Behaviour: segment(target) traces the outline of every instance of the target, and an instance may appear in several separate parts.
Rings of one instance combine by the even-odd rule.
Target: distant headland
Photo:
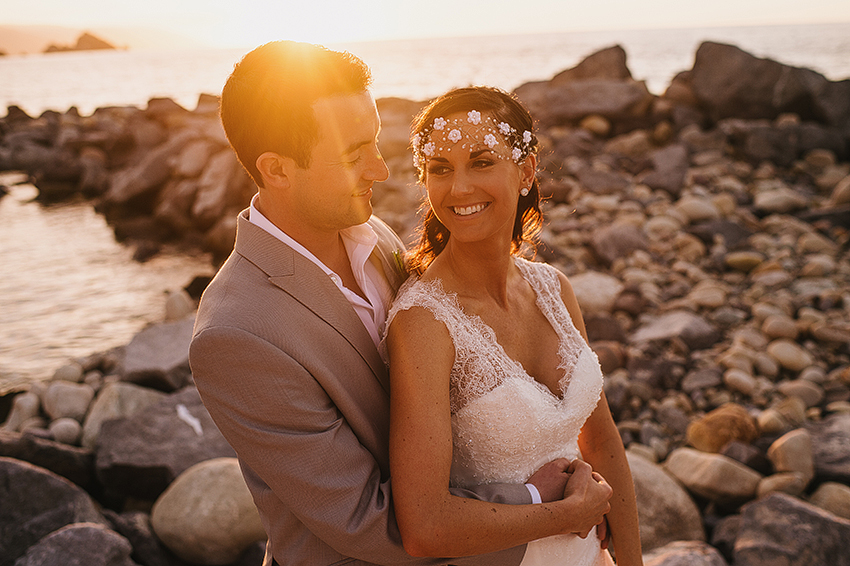
[[[88,32],[83,32],[78,38],[75,45],[61,45],[51,44],[45,49],[45,53],[57,52],[74,51],[101,50],[114,50],[117,48],[110,43]]]

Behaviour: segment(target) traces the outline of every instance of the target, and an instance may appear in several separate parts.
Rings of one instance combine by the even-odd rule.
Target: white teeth
[[[473,206],[463,207],[453,207],[454,213],[460,216],[465,216],[473,214],[479,212],[487,206],[484,204],[478,204]]]

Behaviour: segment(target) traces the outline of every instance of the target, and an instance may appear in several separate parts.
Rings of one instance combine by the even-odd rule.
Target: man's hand
[[[560,458],[546,464],[534,473],[526,482],[534,485],[537,489],[541,497],[541,502],[546,503],[562,499],[565,494],[565,489],[570,475],[567,471],[571,464],[570,460],[564,458]]]
[[[610,510],[609,500],[613,493],[612,489],[601,475],[592,471],[591,466],[582,460],[575,459],[566,470],[570,474],[564,492],[564,499],[575,498],[578,511],[575,516],[578,529],[574,532],[584,539],[594,527],[605,521],[605,516]]]

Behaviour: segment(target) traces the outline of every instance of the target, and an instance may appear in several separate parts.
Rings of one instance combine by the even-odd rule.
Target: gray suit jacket
[[[239,216],[235,248],[205,292],[199,306],[189,360],[197,387],[212,418],[235,450],[269,538],[268,551],[280,565],[373,564],[445,564],[447,560],[415,559],[404,553],[392,507],[388,459],[389,387],[388,371],[360,319],[338,288],[317,266],[263,230],[250,223],[245,210]],[[379,261],[393,288],[403,280],[392,253],[403,248],[401,242],[386,225],[374,217],[370,221],[381,240],[372,260]],[[532,502],[523,485],[494,485],[461,495],[514,504]],[[483,565],[513,565],[521,562],[524,546],[497,553],[450,561],[454,564]]]

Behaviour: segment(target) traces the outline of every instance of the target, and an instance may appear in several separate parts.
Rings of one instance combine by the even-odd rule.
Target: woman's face
[[[528,157],[518,165],[511,157],[511,148],[504,137],[487,124],[495,124],[482,114],[482,121],[468,119],[468,113],[463,112],[445,116],[446,126],[433,130],[429,137],[430,147],[426,148],[424,158],[425,184],[432,209],[437,217],[451,233],[451,240],[473,242],[496,237],[510,242],[512,235],[520,189],[530,186],[534,173],[534,156]]]

